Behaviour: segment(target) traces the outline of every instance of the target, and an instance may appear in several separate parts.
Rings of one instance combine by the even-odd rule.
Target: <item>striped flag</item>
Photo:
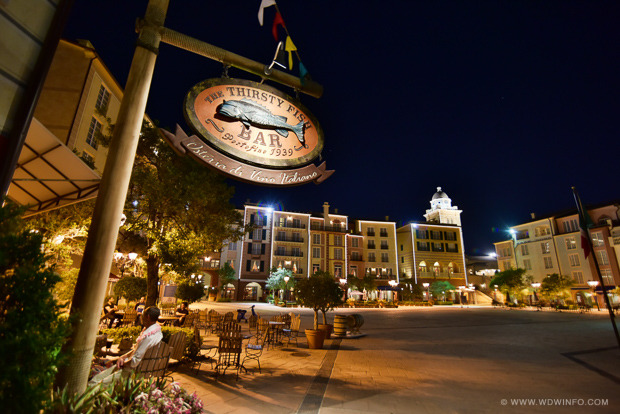
[[[585,258],[587,258],[591,252],[591,242],[589,237],[588,228],[592,226],[593,223],[586,210],[584,209],[579,196],[575,187],[572,187],[578,211],[580,231],[581,241],[581,245],[584,251]]]

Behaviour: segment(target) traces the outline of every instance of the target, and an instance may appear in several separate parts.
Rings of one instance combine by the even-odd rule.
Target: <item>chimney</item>
[[[330,206],[328,202],[324,202],[323,207],[323,216],[326,221],[329,219],[329,208]]]
[[[338,208],[334,209],[334,214],[338,214],[338,209],[336,209]]]
[[[389,221],[389,217],[387,214],[385,217],[385,221]]]
[[[536,213],[533,212],[529,214],[531,214],[531,219],[534,220],[536,219]]]

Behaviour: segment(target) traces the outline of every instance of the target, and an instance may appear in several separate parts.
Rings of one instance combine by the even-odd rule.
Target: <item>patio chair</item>
[[[210,310],[208,314],[208,325],[212,333],[213,333],[217,332],[220,328],[221,320],[222,319],[221,314],[214,310]]]
[[[194,327],[194,339],[199,348],[198,354],[190,357],[193,366],[196,366],[196,372],[200,371],[201,364],[206,361],[210,362],[212,369],[213,367],[214,357],[217,352],[218,346],[216,345],[205,344],[200,335],[200,331],[198,327]],[[206,351],[203,355],[202,351]],[[213,354],[210,353],[213,352]]]
[[[208,328],[208,312],[210,312],[206,309],[202,309],[198,314],[198,318],[196,321],[195,326],[201,329],[205,330],[205,335]]]
[[[269,334],[270,324],[269,326],[269,321],[265,320],[266,319],[259,318],[257,322],[257,333],[255,337],[256,339],[256,344],[260,344],[259,343],[261,340],[262,342],[263,347],[265,343]]]
[[[262,373],[260,363],[260,357],[263,351],[263,346],[259,344],[250,344],[248,343],[245,348],[245,355],[241,365],[245,369],[245,360],[256,360],[258,365],[259,373]]]
[[[296,346],[298,346],[298,336],[300,328],[300,324],[301,320],[300,316],[293,318],[290,325],[290,328],[284,328],[282,332],[284,336],[288,338],[287,345],[287,347],[290,343],[291,339],[294,339],[296,343]]]
[[[165,342],[161,341],[159,343],[147,349],[142,359],[135,369],[135,372],[146,378],[155,377],[162,377],[165,375],[171,352],[171,348]]]
[[[127,309],[124,314],[123,319],[121,319],[120,323],[122,327],[130,326],[134,326],[137,318],[137,313],[135,309]]]
[[[196,318],[199,315],[195,314],[197,313],[191,312],[185,317],[183,324],[182,323],[181,327],[186,328],[193,328]]]
[[[221,332],[233,331],[240,332],[241,330],[241,325],[234,321],[230,321],[232,322],[223,322],[221,328]]]
[[[251,315],[248,319],[248,328],[251,334],[253,330],[257,333],[257,326],[258,328],[257,322],[259,318],[257,315]]]
[[[240,357],[242,349],[242,337],[240,331],[230,331],[224,332],[220,333],[218,349],[218,362],[215,368],[215,378],[217,379],[218,375],[224,374],[229,367],[234,367],[237,372],[236,378],[238,381],[239,371],[241,369],[245,369],[240,363]],[[223,368],[223,371],[219,371]]]
[[[186,345],[186,340],[187,336],[184,331],[179,331],[170,337],[168,344],[171,348],[170,359],[169,364],[179,365],[183,359],[185,351]]]
[[[235,316],[234,312],[231,311],[224,314],[223,322],[225,323],[233,321]]]

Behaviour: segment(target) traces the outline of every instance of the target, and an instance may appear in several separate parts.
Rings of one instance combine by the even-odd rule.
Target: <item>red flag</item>
[[[278,25],[282,25],[283,28],[285,28],[285,25],[282,17],[280,13],[278,12],[277,11],[273,22],[272,31],[273,36],[276,41],[279,41],[278,36]]]

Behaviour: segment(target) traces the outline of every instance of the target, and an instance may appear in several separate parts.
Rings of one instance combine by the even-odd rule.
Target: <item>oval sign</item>
[[[271,168],[287,168],[306,165],[319,156],[323,148],[323,133],[316,119],[302,104],[276,89],[269,86],[246,80],[222,78],[204,80],[193,87],[187,95],[184,106],[186,121],[206,142],[218,150],[234,158],[259,166]]]

